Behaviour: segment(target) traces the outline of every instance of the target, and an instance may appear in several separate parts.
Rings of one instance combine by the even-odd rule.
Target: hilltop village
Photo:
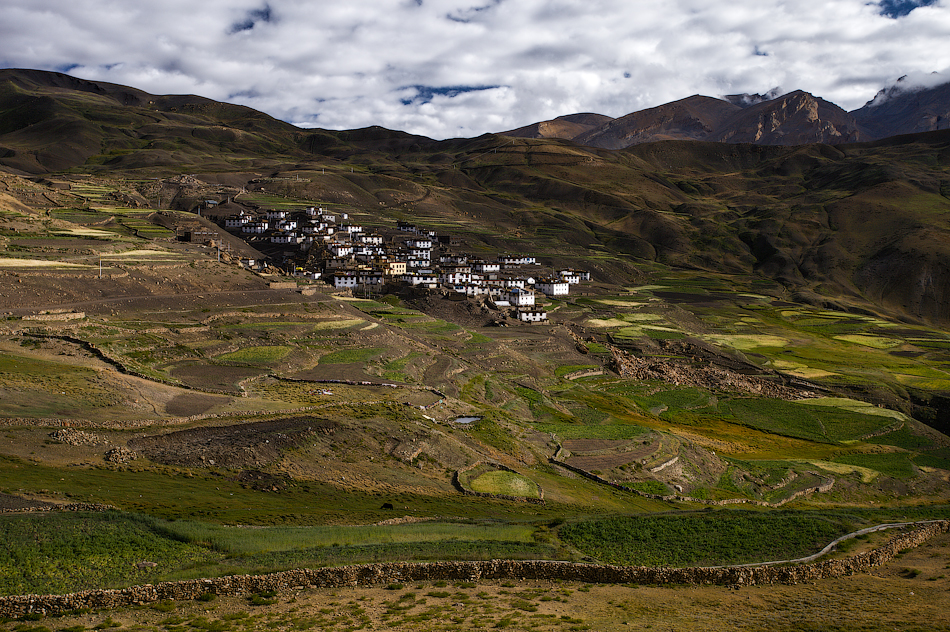
[[[522,254],[501,254],[492,260],[474,257],[460,251],[462,241],[400,220],[393,229],[371,229],[350,221],[348,213],[328,211],[321,207],[310,207],[303,211],[269,210],[262,215],[243,211],[221,219],[224,228],[260,250],[283,253],[289,273],[312,279],[322,279],[337,289],[370,294],[392,285],[444,291],[472,297],[482,297],[487,305],[523,322],[546,322],[548,314],[541,304],[541,297],[565,297],[571,293],[571,287],[590,280],[590,272],[573,269],[544,269],[534,256]],[[260,262],[244,259],[243,263],[250,267],[260,267]]]

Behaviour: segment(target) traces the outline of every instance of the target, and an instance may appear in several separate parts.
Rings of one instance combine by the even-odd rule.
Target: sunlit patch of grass
[[[888,349],[902,344],[902,341],[883,337],[864,334],[845,334],[834,336],[834,339],[853,343],[877,349]]]
[[[874,470],[882,474],[896,478],[910,478],[916,474],[909,454],[901,452],[894,453],[874,454],[854,454],[841,456],[834,459],[835,462],[852,465]]]
[[[912,367],[907,368],[902,367],[902,371],[893,373],[892,376],[902,384],[928,390],[941,391],[950,391],[950,377],[946,373],[925,367],[921,367],[914,371]]]
[[[360,325],[367,322],[364,319],[354,318],[352,319],[344,319],[321,321],[313,324],[313,329],[317,331],[337,329],[343,329]]]
[[[608,319],[589,319],[585,322],[587,326],[598,328],[604,328],[625,327],[629,325],[628,322],[619,318],[612,318]]]
[[[845,398],[821,397],[823,398],[816,398],[799,400],[797,403],[810,406],[823,406],[837,408],[866,415],[888,417],[898,420],[907,420],[906,416],[901,412],[873,405],[867,402]]]
[[[473,491],[485,493],[534,498],[538,498],[538,490],[534,482],[519,474],[506,471],[495,470],[482,474],[470,482],[469,485]]]
[[[70,263],[51,260],[12,258],[0,258],[0,267],[13,268],[28,268],[32,267],[53,268],[66,268],[75,269],[90,268],[95,267],[91,265]]]
[[[646,305],[647,303],[617,299],[593,299],[592,302],[609,306],[628,308],[638,307]]]
[[[710,334],[703,337],[713,342],[742,351],[752,350],[761,347],[786,347],[789,343],[789,339],[775,335],[750,335],[746,334],[728,335],[722,335]]]
[[[771,365],[777,369],[789,374],[806,379],[818,379],[833,376],[838,374],[827,370],[810,367],[804,364],[792,362],[787,360],[772,360]]]
[[[843,463],[838,463],[827,461],[812,461],[811,464],[822,469],[838,474],[845,475],[852,473],[860,475],[862,483],[871,483],[881,474],[878,471],[865,467]]]

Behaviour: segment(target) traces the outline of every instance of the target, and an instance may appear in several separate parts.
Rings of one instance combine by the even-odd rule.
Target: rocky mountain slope
[[[837,144],[878,140],[895,135],[947,129],[950,123],[950,83],[929,87],[911,87],[898,82],[882,91],[862,108],[849,113],[832,103],[800,90],[781,95],[772,91],[763,95],[731,95],[720,98],[697,95],[614,119],[605,116],[602,124],[581,129],[566,126],[564,122],[573,119],[568,116],[519,128],[504,134],[532,138],[563,138],[594,147],[619,149],[642,143],[673,139],[769,145],[796,145],[814,143]],[[596,120],[595,115],[584,114],[585,120],[589,125]]]
[[[917,88],[906,86],[900,80],[893,85],[881,90],[874,98],[861,108],[851,113],[858,122],[867,128],[877,137],[881,137],[946,129],[950,128],[950,82],[930,88]]]

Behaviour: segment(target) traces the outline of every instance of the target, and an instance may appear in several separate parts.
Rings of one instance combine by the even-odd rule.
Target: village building
[[[432,246],[432,240],[428,238],[416,238],[412,239],[405,240],[405,245],[411,250],[431,250]]]
[[[565,269],[558,272],[559,277],[571,284],[576,284],[587,281],[590,281],[590,274],[588,271],[572,269]]]
[[[523,322],[528,322],[533,323],[545,321],[547,320],[547,314],[545,310],[539,308],[537,309],[518,309],[518,319]]]
[[[471,263],[474,271],[482,274],[495,273],[499,272],[501,268],[501,264],[498,262],[490,262],[482,260],[473,260]]]
[[[385,263],[383,270],[386,275],[393,276],[405,275],[407,271],[407,265],[405,261],[390,260]]]
[[[244,234],[263,234],[269,230],[270,230],[270,223],[265,220],[261,220],[242,225],[241,229]]]
[[[535,295],[534,290],[518,288],[513,288],[505,295],[501,295],[508,301],[510,305],[518,307],[533,306],[535,303]]]
[[[381,271],[375,270],[366,270],[358,273],[357,280],[358,278],[358,284],[374,286],[382,285],[384,277]]]
[[[240,229],[249,224],[253,221],[253,216],[242,211],[238,214],[225,219],[225,228],[231,230]]]
[[[334,287],[338,289],[349,289],[356,288],[358,284],[358,276],[356,271],[350,270],[337,270],[330,277]]]
[[[549,296],[563,296],[569,294],[569,282],[560,279],[546,278],[541,278],[535,284],[535,288],[540,291]]]
[[[505,267],[514,267],[530,265],[538,265],[535,257],[523,255],[502,255],[497,258],[500,264]]]

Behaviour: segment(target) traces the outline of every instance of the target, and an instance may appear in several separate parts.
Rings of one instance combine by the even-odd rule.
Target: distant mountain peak
[[[878,92],[876,96],[863,107],[852,112],[857,121],[869,129],[879,138],[896,135],[940,130],[950,128],[950,71],[928,73],[920,73],[905,75]]]
[[[919,92],[931,88],[937,87],[950,82],[950,77],[947,72],[934,72],[928,74],[918,73],[903,75],[890,85],[883,88],[869,101],[865,104],[864,108],[873,108],[878,107],[892,99],[907,93]]]
[[[763,94],[751,94],[745,93],[741,94],[725,95],[721,97],[723,100],[743,108],[758,104],[763,102],[772,100],[778,97],[782,94],[782,90],[778,85]]]

